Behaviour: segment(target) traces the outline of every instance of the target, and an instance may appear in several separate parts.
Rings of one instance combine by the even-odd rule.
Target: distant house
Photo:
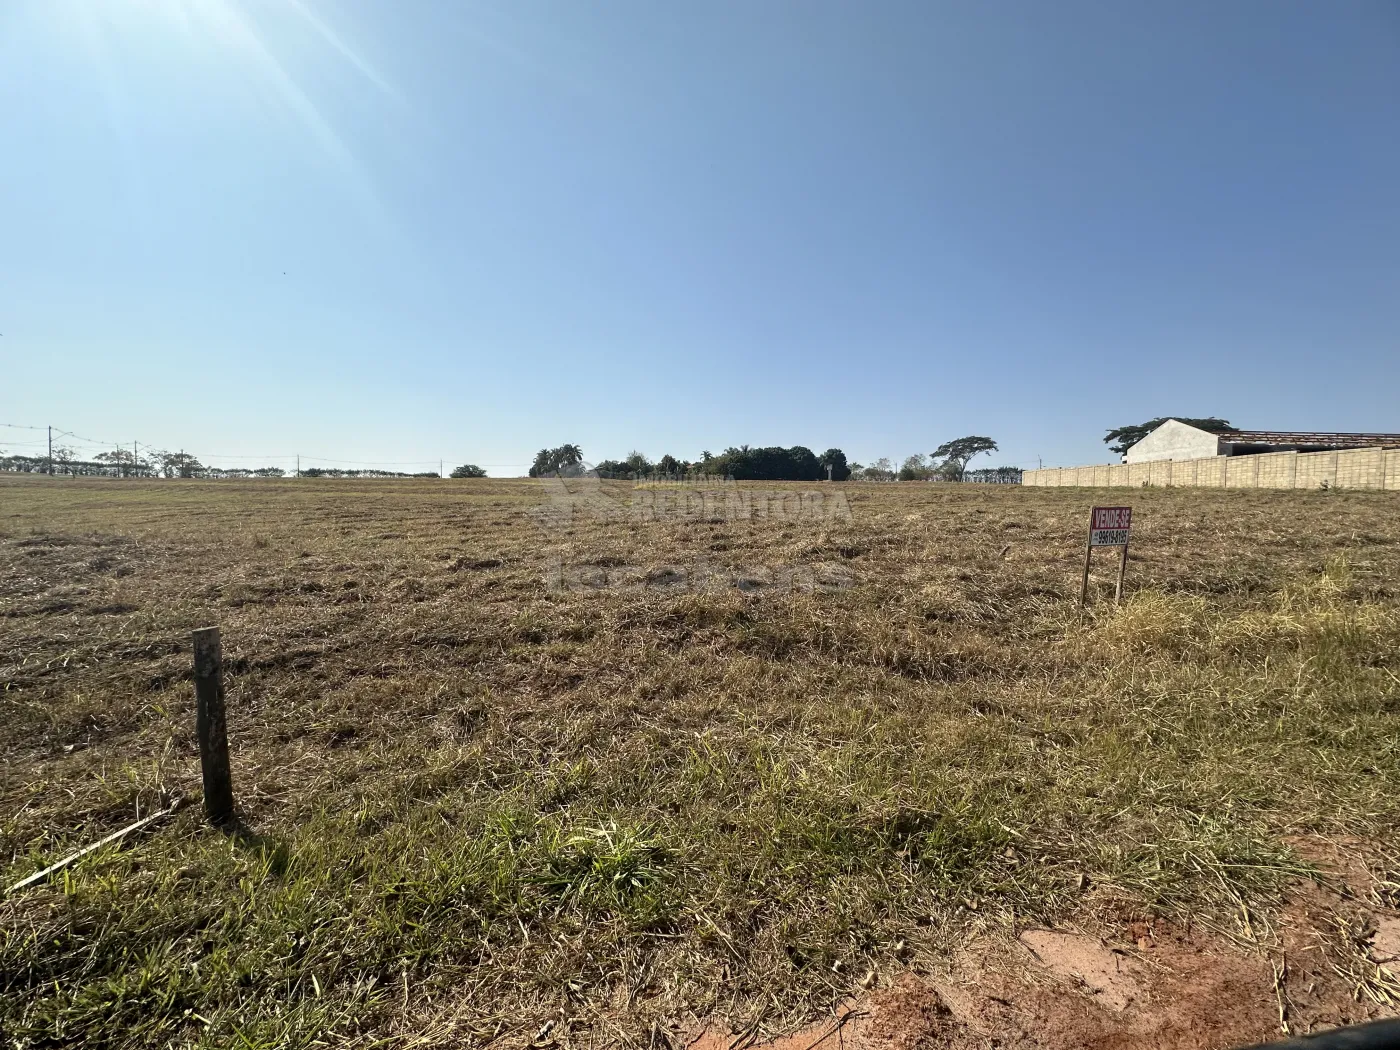
[[[1362,433],[1290,432],[1238,430],[1213,433],[1171,418],[1128,449],[1122,459],[1127,463],[1197,459],[1219,456],[1234,456],[1288,451],[1313,452],[1372,447],[1400,447],[1400,434]]]

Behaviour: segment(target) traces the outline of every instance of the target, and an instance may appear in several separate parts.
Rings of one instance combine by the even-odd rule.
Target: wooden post
[[[1083,606],[1087,605],[1087,601],[1090,573],[1092,550],[1092,544],[1086,540],[1086,548],[1083,573],[1080,604]]]
[[[197,703],[196,726],[201,762],[205,814],[215,825],[225,825],[233,821],[234,803],[227,742],[225,704],[221,657],[220,631],[217,626],[193,631],[194,677]]]
[[[1120,561],[1115,593],[1115,604],[1121,604],[1128,553],[1128,544],[1124,543],[1120,549]]]

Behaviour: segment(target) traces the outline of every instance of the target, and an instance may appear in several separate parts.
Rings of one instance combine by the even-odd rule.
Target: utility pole
[[[299,452],[296,456],[296,468],[294,476],[299,477],[300,475],[299,456]]]
[[[133,470],[132,472],[133,476],[139,476],[139,472],[137,468],[138,456],[138,442],[133,441]]]
[[[828,478],[828,482],[832,481],[833,468],[833,464],[828,464],[827,467]]]
[[[48,472],[51,477],[54,473],[53,466],[52,431],[52,426],[48,425]]]
[[[443,473],[443,461],[444,460],[440,459],[439,472],[439,477],[441,477]]]

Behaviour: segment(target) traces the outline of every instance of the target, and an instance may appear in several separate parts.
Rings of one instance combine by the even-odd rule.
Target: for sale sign
[[[1129,542],[1129,537],[1132,511],[1130,507],[1092,507],[1089,540],[1089,546],[1126,546]]]

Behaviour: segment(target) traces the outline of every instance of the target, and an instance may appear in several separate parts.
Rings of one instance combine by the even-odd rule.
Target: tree
[[[648,457],[634,449],[625,459],[607,459],[596,464],[594,469],[600,477],[611,477],[624,476],[639,477],[653,473],[657,468]]]
[[[895,475],[891,462],[887,457],[881,457],[872,464],[859,469],[859,480],[874,481],[892,481]]]
[[[956,460],[947,460],[932,467],[929,477],[934,480],[954,482],[964,481],[969,472],[961,467]]]
[[[483,478],[487,476],[486,471],[482,468],[473,464],[464,464],[452,470],[449,476],[456,479],[467,478]]]
[[[938,469],[953,480],[961,480],[968,462],[977,455],[999,450],[996,442],[985,436],[968,436],[946,442],[938,447],[932,454],[934,459],[941,460]]]
[[[901,467],[898,474],[899,480],[906,481],[928,480],[933,475],[933,469],[923,454],[917,453],[906,458]]]
[[[119,476],[133,476],[150,475],[152,471],[152,466],[146,459],[137,457],[132,450],[116,449],[110,452],[97,453],[94,457],[95,461],[114,468]]]
[[[594,465],[594,470],[599,477],[615,478],[651,472],[652,464],[642,454],[634,452],[626,459],[605,459]]]
[[[707,472],[732,476],[737,480],[781,480],[814,481],[825,477],[826,472],[810,449],[802,446],[754,448],[744,445],[737,448],[730,447],[721,455],[706,463]]]
[[[1160,417],[1141,424],[1121,427],[1108,431],[1103,440],[1110,445],[1110,451],[1120,455],[1125,454],[1128,449],[1164,423],[1173,419],[1191,426],[1213,433],[1227,432],[1235,429],[1227,420],[1216,417],[1196,418],[1175,416],[1171,417]]]
[[[583,454],[579,445],[565,444],[553,449],[541,449],[536,455],[534,462],[529,471],[529,477],[539,477],[557,474],[578,475]]]
[[[124,449],[117,449],[110,452],[99,453],[94,456],[95,460],[114,467],[119,476],[124,476],[130,471],[130,467],[134,464],[134,456],[132,452]]]
[[[195,456],[182,451],[177,453],[161,452],[154,453],[160,472],[164,478],[192,478],[202,476],[205,471],[204,467]]]
[[[681,462],[669,454],[664,454],[656,466],[661,473],[669,475],[681,473],[682,466]]]
[[[847,462],[844,452],[838,448],[830,448],[817,459],[824,474],[830,467],[830,479],[834,481],[843,481],[849,479],[852,473],[852,468]]]
[[[1021,484],[1023,470],[1015,466],[1005,465],[994,468],[984,468],[964,471],[964,479],[986,483],[996,483]]]
[[[552,475],[575,476],[582,474],[582,451],[580,446],[573,444],[565,444],[553,449],[541,449],[536,455],[534,462],[529,471],[529,477],[539,477]]]

